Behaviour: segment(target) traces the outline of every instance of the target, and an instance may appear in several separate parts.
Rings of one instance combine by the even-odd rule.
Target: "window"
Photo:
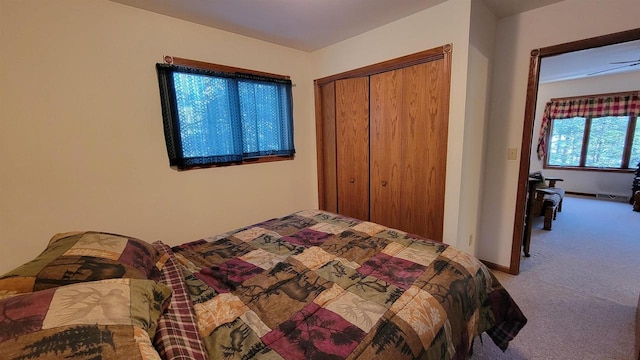
[[[605,116],[603,117],[576,117],[561,119],[552,119],[549,134],[549,148],[546,165],[548,167],[563,167],[613,169],[622,169],[635,168],[640,160],[640,127],[636,126],[636,116]]]
[[[273,77],[238,71],[231,72],[216,70],[216,65],[210,64],[214,69],[178,65],[156,64],[160,89],[165,137],[170,165],[182,169],[229,164],[239,164],[256,160],[272,160],[276,157],[292,158],[295,152],[293,141],[292,95],[292,84],[288,78],[279,76]],[[226,69],[243,70],[218,66]]]
[[[640,162],[640,126],[637,126],[637,118],[640,111],[640,90],[627,92],[580,96],[567,98],[552,99],[547,102],[543,113],[537,149],[538,160],[544,159],[544,168],[557,168],[628,171]]]

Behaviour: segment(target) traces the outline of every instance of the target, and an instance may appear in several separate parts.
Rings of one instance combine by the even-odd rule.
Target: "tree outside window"
[[[628,171],[637,167],[640,160],[640,126],[637,126],[637,118],[640,111],[640,90],[625,92],[552,99],[547,102],[543,114],[537,148],[538,160],[544,159],[544,168],[550,168],[601,170]]]
[[[635,168],[640,160],[640,128],[635,126],[637,118],[633,116],[606,116],[604,117],[577,117],[561,119],[552,119],[550,128],[549,145],[546,166],[551,167],[565,167],[611,169],[622,169]]]

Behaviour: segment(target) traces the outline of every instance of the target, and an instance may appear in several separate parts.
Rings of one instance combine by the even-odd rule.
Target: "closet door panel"
[[[401,199],[404,200],[401,207],[402,229],[438,241],[442,241],[444,210],[445,180],[448,121],[448,109],[443,108],[443,89],[448,85],[444,77],[444,60],[437,60],[403,69],[403,137],[402,146],[403,158]]]
[[[335,95],[336,109],[336,145],[338,212],[344,215],[364,220],[369,220],[369,84],[368,77],[363,77],[336,81]]]
[[[326,210],[332,212],[337,212],[337,181],[336,172],[337,168],[336,163],[336,116],[335,93],[335,81],[321,87],[320,91],[322,110],[322,125],[321,129],[322,133],[322,177],[322,202],[323,206],[322,210]]]
[[[400,215],[401,201],[401,177],[400,173],[402,156],[401,148],[402,136],[401,132],[402,100],[402,70],[395,70],[371,76],[370,81],[370,159],[370,215],[371,221],[395,228],[401,227]]]

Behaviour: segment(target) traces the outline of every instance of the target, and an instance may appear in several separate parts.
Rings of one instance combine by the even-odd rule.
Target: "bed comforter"
[[[174,295],[185,294],[192,309],[171,309],[175,311],[193,312],[193,327],[206,354],[211,359],[357,359],[463,359],[470,355],[474,338],[485,331],[503,351],[527,321],[518,307],[492,274],[479,260],[450,246],[376,224],[317,210],[309,210],[270,220],[214,237],[164,249],[166,255],[182,273],[173,279]],[[165,336],[166,340],[175,341],[176,336]]]

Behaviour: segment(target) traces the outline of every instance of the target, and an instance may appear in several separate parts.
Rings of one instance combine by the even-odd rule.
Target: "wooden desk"
[[[535,197],[536,189],[536,185],[539,181],[539,179],[529,177],[528,180],[528,188],[526,202],[525,220],[523,236],[522,244],[524,252],[525,257],[530,257],[529,253],[533,218],[533,204]]]

